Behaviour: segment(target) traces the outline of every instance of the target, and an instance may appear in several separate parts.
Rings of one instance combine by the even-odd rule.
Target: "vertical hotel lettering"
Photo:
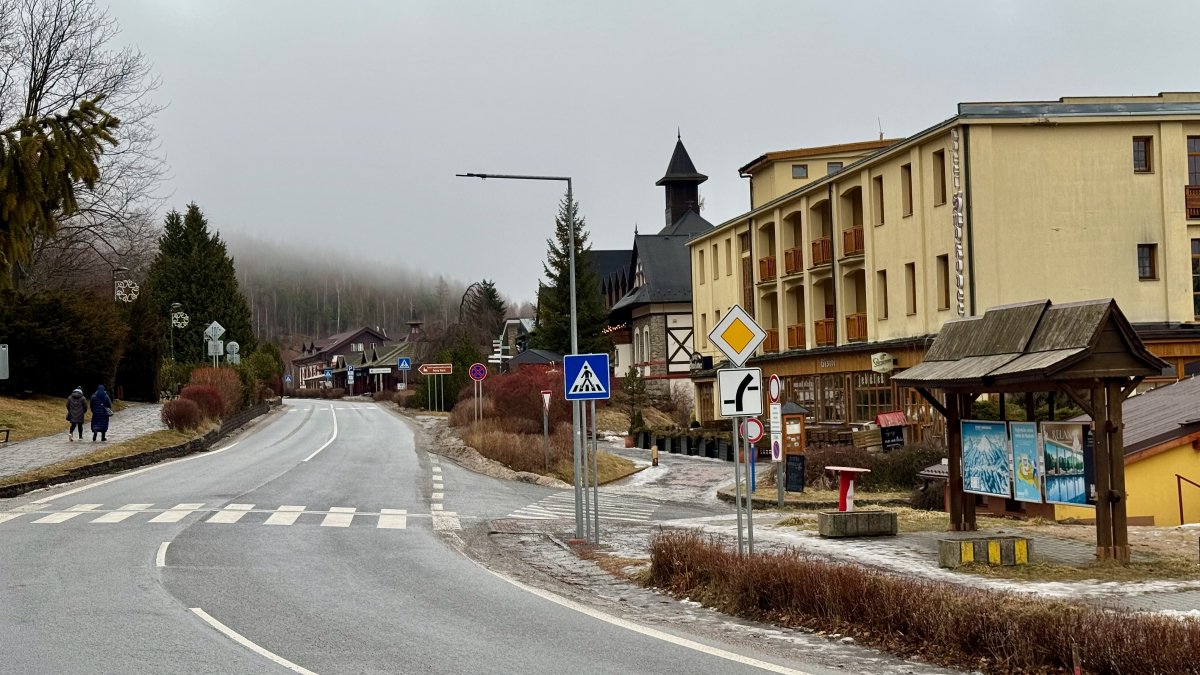
[[[964,198],[961,186],[960,151],[960,133],[957,127],[950,130],[951,148],[952,184],[953,188],[952,205],[952,219],[954,232],[955,277],[956,289],[956,310],[959,317],[965,317],[964,288],[964,257],[963,252]]]

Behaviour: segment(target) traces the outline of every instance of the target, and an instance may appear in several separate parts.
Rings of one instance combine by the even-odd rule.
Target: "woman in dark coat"
[[[67,399],[66,405],[67,409],[67,420],[71,425],[68,435],[68,440],[73,441],[73,434],[78,427],[79,440],[83,440],[84,421],[88,406],[88,401],[85,397],[81,389],[77,387]]]
[[[100,433],[100,441],[106,441],[105,435],[108,429],[112,403],[109,397],[106,393],[103,385],[100,385],[90,400],[90,405],[92,414],[91,423],[91,429],[93,432],[93,443],[96,439],[97,433]]]

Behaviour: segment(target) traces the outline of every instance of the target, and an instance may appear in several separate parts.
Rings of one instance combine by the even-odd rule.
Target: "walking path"
[[[0,446],[0,478],[19,474],[89,453],[102,447],[134,438],[165,428],[160,419],[161,404],[136,404],[115,413],[111,419],[106,443],[92,442],[90,425],[85,421],[84,441],[68,441],[65,432]]]

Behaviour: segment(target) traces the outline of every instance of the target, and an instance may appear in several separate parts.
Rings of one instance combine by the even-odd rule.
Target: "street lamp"
[[[173,331],[175,327],[184,328],[188,325],[189,317],[181,311],[182,304],[176,302],[170,304],[170,323],[171,355],[172,361],[175,361],[175,357],[173,339]]]
[[[455,175],[461,177],[548,181],[565,181],[567,185],[569,245],[570,305],[571,349],[572,356],[578,353],[575,258],[574,244],[575,232],[572,177],[467,173]],[[584,539],[584,532],[581,478],[581,448],[579,435],[580,417],[579,403],[572,400],[574,467],[574,475],[576,526],[576,539]]]

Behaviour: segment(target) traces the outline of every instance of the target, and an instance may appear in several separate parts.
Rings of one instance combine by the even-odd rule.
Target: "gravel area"
[[[92,442],[90,427],[85,423],[84,440],[80,441],[77,434],[74,441],[69,441],[65,432],[0,446],[0,478],[23,473],[89,453],[102,447],[134,438],[165,428],[160,419],[161,404],[131,404],[125,409],[115,413],[111,418],[106,442]]]

